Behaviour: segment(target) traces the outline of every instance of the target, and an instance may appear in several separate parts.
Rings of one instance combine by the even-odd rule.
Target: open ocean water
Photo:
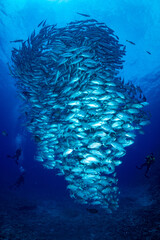
[[[160,133],[160,72],[159,68],[160,44],[160,4],[158,0],[151,1],[147,0],[114,0],[110,1],[100,0],[20,0],[0,0],[0,7],[0,185],[0,240],[124,240],[160,240],[160,143],[159,139]],[[154,158],[145,158],[152,153]]]

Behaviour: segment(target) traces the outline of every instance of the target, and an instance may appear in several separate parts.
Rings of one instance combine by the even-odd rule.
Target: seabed
[[[54,199],[53,197],[49,198],[41,195],[27,194],[21,193],[24,190],[7,192],[1,192],[0,199],[0,239],[3,240],[108,240],[112,239],[119,240],[156,240],[160,239],[160,197],[158,192],[158,188],[151,188],[147,185],[123,190],[120,196],[119,209],[111,214],[106,214],[104,210],[98,210],[98,213],[91,213],[86,210],[86,207],[76,204],[71,199]]]

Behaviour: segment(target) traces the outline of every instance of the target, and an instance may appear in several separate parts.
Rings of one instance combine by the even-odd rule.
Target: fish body
[[[101,145],[101,143],[95,142],[91,144],[88,146],[88,148],[95,149],[99,148]]]
[[[147,51],[146,51],[150,56],[151,54],[151,52]]]
[[[11,43],[24,42],[24,40],[20,39],[19,40],[15,40],[9,42]]]
[[[77,12],[77,14],[85,17],[90,17],[90,15],[85,14]]]
[[[133,42],[128,40],[125,41],[133,45],[137,45]]]

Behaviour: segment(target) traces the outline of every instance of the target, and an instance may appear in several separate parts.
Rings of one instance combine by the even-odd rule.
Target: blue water
[[[145,0],[141,1],[125,0],[121,1],[115,0],[110,1],[98,0],[69,0],[31,1],[23,0],[19,1],[6,0],[0,2],[0,101],[0,239],[12,240],[19,239],[23,240],[30,239],[76,240],[81,239],[88,240],[109,239],[160,239],[159,231],[160,227],[159,212],[160,196],[159,192],[160,182],[159,174],[160,146],[159,138],[160,134],[160,112],[160,66],[159,62],[160,50],[159,46],[160,38],[160,17],[159,13],[160,5],[158,0],[153,1]],[[131,81],[136,85],[140,86],[149,103],[148,109],[151,114],[151,124],[144,127],[144,135],[137,134],[134,144],[126,148],[127,153],[122,160],[122,164],[117,168],[118,184],[121,193],[119,209],[111,214],[107,214],[101,209],[95,214],[88,212],[85,206],[77,204],[70,198],[66,182],[62,176],[57,176],[57,170],[44,169],[41,164],[34,159],[36,152],[36,144],[30,133],[24,127],[20,118],[20,101],[17,97],[15,81],[10,75],[7,64],[10,60],[12,47],[17,46],[9,42],[18,39],[27,39],[34,29],[43,19],[47,19],[48,24],[58,24],[58,27],[64,26],[71,21],[84,19],[75,12],[80,12],[88,14],[99,21],[105,23],[114,30],[119,39],[120,43],[126,45],[126,53],[124,67],[120,74],[127,81]],[[20,174],[19,168],[13,159],[7,158],[7,154],[13,155],[20,143],[22,147],[23,153],[20,159],[20,164],[25,170],[24,185],[14,190],[9,187],[16,182]],[[156,160],[149,172],[150,179],[145,178],[144,169],[140,171],[136,169],[136,165],[142,164],[146,156],[153,151]],[[126,40],[133,41],[136,45],[129,44]],[[4,130],[9,136],[2,135]],[[151,52],[151,56],[145,52]]]

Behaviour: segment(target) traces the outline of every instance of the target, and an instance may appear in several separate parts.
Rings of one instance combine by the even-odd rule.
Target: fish
[[[31,42],[34,40],[35,34],[35,29],[32,33],[30,38]]]
[[[151,52],[147,51],[146,51],[150,56],[151,54]]]
[[[101,145],[101,143],[97,142],[93,142],[95,143],[91,143],[88,147],[88,148],[95,149],[99,148]]]
[[[24,40],[20,39],[18,40],[14,40],[9,42],[12,43],[16,43],[19,42],[17,43],[24,42]]]
[[[77,14],[85,17],[90,17],[90,15],[85,14],[77,12]]]
[[[128,40],[125,41],[133,45],[137,45],[133,42]]]
[[[141,132],[144,126],[150,124],[150,117],[145,107],[148,103],[140,87],[137,87],[131,82],[126,83],[119,75],[124,63],[125,47],[119,41],[113,30],[104,23],[101,23],[94,19],[89,19],[90,15],[77,13],[87,18],[82,21],[77,21],[71,22],[63,27],[56,27],[55,24],[47,25],[46,20],[39,23],[40,31],[33,30],[31,34],[26,41],[22,41],[18,49],[12,47],[11,56],[11,65],[8,64],[10,73],[14,79],[18,97],[22,103],[20,109],[21,118],[26,128],[32,135],[37,145],[37,149],[35,158],[44,168],[51,169],[58,169],[58,175],[63,176],[67,182],[70,197],[79,203],[84,204],[88,204],[89,208],[93,209],[97,206],[107,212],[105,213],[110,213],[118,208],[119,192],[117,185],[118,181],[116,170],[123,162],[127,147],[133,144],[137,133]]]
[[[67,149],[63,152],[63,156],[65,156],[65,157],[72,153],[73,151],[73,149]]]
[[[45,26],[46,22],[46,20],[44,20],[42,24],[43,28]]]
[[[100,160],[95,157],[91,155],[87,156],[86,158],[81,160],[81,163],[88,164],[94,163],[98,163],[99,161]],[[88,175],[87,174],[87,176],[88,176]]]
[[[37,27],[40,27],[44,21],[43,19],[38,25]]]
[[[115,148],[117,150],[123,151],[123,145],[117,142],[112,142],[111,144],[113,148]]]

